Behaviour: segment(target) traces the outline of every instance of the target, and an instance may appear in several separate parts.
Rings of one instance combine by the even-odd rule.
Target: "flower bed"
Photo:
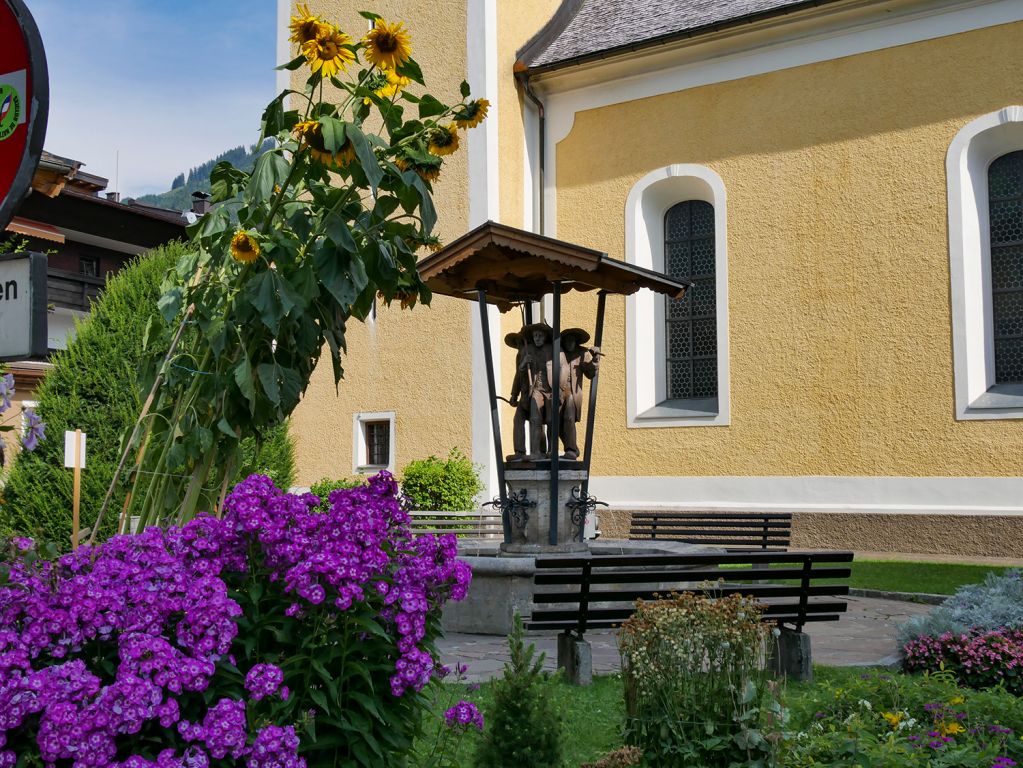
[[[151,528],[139,536],[120,536],[52,562],[38,559],[31,540],[15,539],[14,554],[0,571],[0,768],[10,768],[22,759],[75,766],[206,766],[211,760],[260,768],[270,766],[387,764],[409,750],[429,699],[421,691],[440,672],[432,648],[444,600],[464,598],[470,579],[469,567],[456,559],[455,537],[412,536],[392,478],[383,472],[363,487],[331,492],[329,511],[317,513],[318,497],[285,494],[257,474],[237,486],[227,500],[223,520],[204,515],[179,528]]]
[[[988,631],[975,631],[957,634],[948,631],[938,637],[922,636],[905,644],[903,651],[904,658],[903,665],[907,672],[947,670],[953,674],[963,683],[975,688],[985,688],[1001,684],[1009,691],[1016,695],[1023,695],[1023,678],[1020,673],[1023,662],[1023,629],[1001,629]]]

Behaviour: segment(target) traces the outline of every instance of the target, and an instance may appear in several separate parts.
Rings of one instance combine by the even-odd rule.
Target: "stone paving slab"
[[[890,664],[897,660],[896,642],[898,626],[911,617],[929,612],[932,606],[900,601],[861,597],[848,597],[848,613],[836,622],[822,622],[805,625],[811,639],[814,663],[835,666],[873,666]],[[466,680],[476,682],[488,680],[501,675],[508,659],[507,640],[500,636],[451,633],[438,643],[442,662],[452,667],[459,663],[467,666]],[[611,630],[586,633],[592,647],[594,674],[607,674],[618,671],[620,667],[616,633]],[[529,640],[541,651],[546,653],[545,668],[552,670],[556,668],[556,634],[529,634]]]

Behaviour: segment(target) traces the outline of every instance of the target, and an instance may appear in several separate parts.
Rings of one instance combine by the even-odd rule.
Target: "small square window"
[[[87,277],[99,277],[99,260],[97,257],[85,256],[80,256],[80,274]]]
[[[389,412],[355,414],[353,426],[353,472],[358,473],[374,472],[384,469],[394,471],[394,412]]]

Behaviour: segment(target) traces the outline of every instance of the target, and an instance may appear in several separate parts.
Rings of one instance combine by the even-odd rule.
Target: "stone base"
[[[772,648],[768,658],[768,668],[778,676],[784,676],[791,680],[802,682],[812,682],[813,677],[811,649],[811,638],[808,634],[783,629]]]
[[[582,551],[571,545],[582,544],[582,529],[572,520],[573,512],[569,505],[573,498],[573,489],[580,487],[588,474],[581,470],[558,470],[558,493],[555,507],[552,509],[550,492],[551,470],[531,470],[509,469],[505,474],[510,499],[523,499],[529,506],[521,507],[511,515],[511,542],[505,551],[538,554],[543,552]],[[557,519],[556,541],[551,542],[550,535],[552,517]]]
[[[585,686],[592,684],[592,650],[589,642],[568,632],[564,632],[558,635],[558,641],[557,668],[565,670],[565,678],[572,684]]]

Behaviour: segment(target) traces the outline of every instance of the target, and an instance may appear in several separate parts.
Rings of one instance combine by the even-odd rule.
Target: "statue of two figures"
[[[513,437],[514,453],[507,457],[507,461],[532,461],[550,458],[546,428],[550,423],[552,401],[553,363],[552,329],[544,323],[535,323],[505,337],[505,344],[516,350],[516,371],[509,401],[514,408]],[[583,348],[591,336],[584,330],[577,327],[562,331],[559,379],[559,429],[565,460],[574,461],[580,457],[576,427],[581,418],[583,399],[583,377],[592,379],[596,373],[601,353],[598,347]],[[528,423],[530,453],[526,452],[526,429]]]

